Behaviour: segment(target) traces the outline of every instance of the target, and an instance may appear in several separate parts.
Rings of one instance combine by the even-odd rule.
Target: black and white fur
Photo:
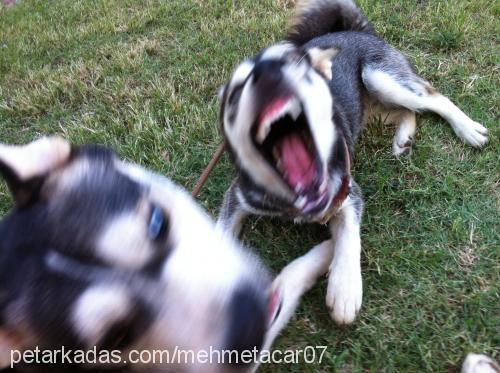
[[[297,221],[320,221],[324,219],[348,172],[346,163],[353,159],[354,149],[364,124],[371,116],[385,112],[381,117],[397,125],[393,143],[394,155],[408,154],[413,147],[416,125],[415,112],[431,111],[438,114],[448,121],[457,135],[465,142],[475,147],[482,147],[487,141],[487,129],[471,119],[416,72],[403,54],[389,45],[379,37],[356,4],[349,0],[304,0],[297,5],[297,11],[285,42],[264,49],[256,56],[241,63],[221,91],[221,108],[220,117],[230,153],[238,171],[238,176],[227,192],[218,223],[220,227],[237,235],[246,216],[252,214],[279,216]],[[313,284],[317,277],[329,271],[329,277],[326,301],[333,319],[340,324],[348,324],[354,321],[362,302],[362,280],[360,262],[361,249],[360,228],[363,205],[361,191],[351,176],[350,191],[335,215],[328,223],[333,237],[290,265],[294,268],[302,268],[293,274],[307,283],[284,289],[284,300],[293,303]],[[296,125],[299,114],[304,115],[314,145],[318,170],[328,176],[311,186],[307,195],[301,192],[301,183],[292,187],[286,180],[287,173],[281,169],[278,161],[274,164],[262,149],[275,124],[283,120]],[[267,120],[265,114],[270,102],[283,95],[294,97]],[[289,312],[282,313],[281,325],[285,325],[294,308],[288,307]],[[316,208],[304,210],[304,203],[312,203]],[[325,201],[316,198],[326,192]],[[346,144],[348,149],[348,157],[344,149]],[[286,268],[282,275],[286,278]]]
[[[95,346],[100,350],[122,350],[124,359],[128,350],[172,350],[176,348],[191,350],[227,349],[240,351],[262,346],[270,324],[269,305],[271,286],[270,276],[260,262],[232,239],[218,231],[206,213],[196,205],[190,196],[170,181],[139,166],[122,161],[109,149],[96,146],[73,146],[61,138],[43,138],[23,146],[0,144],[0,174],[8,183],[15,206],[0,223],[0,369],[10,366],[10,350],[45,349],[88,350]],[[151,372],[220,372],[247,371],[251,366],[188,365],[180,366],[164,363],[152,366],[136,365],[106,367]],[[98,366],[18,364],[17,371],[41,372],[100,371]]]

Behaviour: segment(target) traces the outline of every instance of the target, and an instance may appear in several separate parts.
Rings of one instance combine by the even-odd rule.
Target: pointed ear
[[[69,159],[71,151],[71,145],[64,139],[57,137],[52,137],[48,138],[42,138],[26,145],[19,146],[0,144],[0,174],[6,181],[17,205],[22,205],[32,200],[44,177],[51,171],[59,167]]]
[[[310,58],[313,67],[325,77],[329,82],[332,78],[332,60],[339,51],[338,49],[334,48],[323,49],[315,47],[308,50],[308,54]]]

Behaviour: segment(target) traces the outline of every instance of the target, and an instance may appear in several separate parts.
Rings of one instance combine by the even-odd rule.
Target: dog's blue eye
[[[162,236],[163,236],[167,229],[167,219],[162,209],[156,206],[153,206],[149,223],[148,232],[151,240],[158,240]]]

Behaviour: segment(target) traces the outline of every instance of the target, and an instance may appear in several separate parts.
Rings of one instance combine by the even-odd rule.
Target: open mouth
[[[311,213],[322,209],[327,201],[327,181],[323,174],[323,167],[317,151],[304,108],[299,99],[293,95],[288,95],[273,99],[263,107],[253,126],[253,139],[256,146],[267,160],[296,195],[295,207],[305,213]]]

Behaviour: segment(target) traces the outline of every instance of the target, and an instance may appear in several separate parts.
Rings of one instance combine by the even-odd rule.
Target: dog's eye
[[[244,83],[243,83],[234,87],[228,99],[228,103],[230,104],[234,104],[237,100],[238,101],[241,95],[242,91],[244,87]]]
[[[149,222],[148,229],[149,238],[152,240],[157,240],[163,237],[166,233],[168,229],[168,221],[163,210],[157,206],[153,205]]]

